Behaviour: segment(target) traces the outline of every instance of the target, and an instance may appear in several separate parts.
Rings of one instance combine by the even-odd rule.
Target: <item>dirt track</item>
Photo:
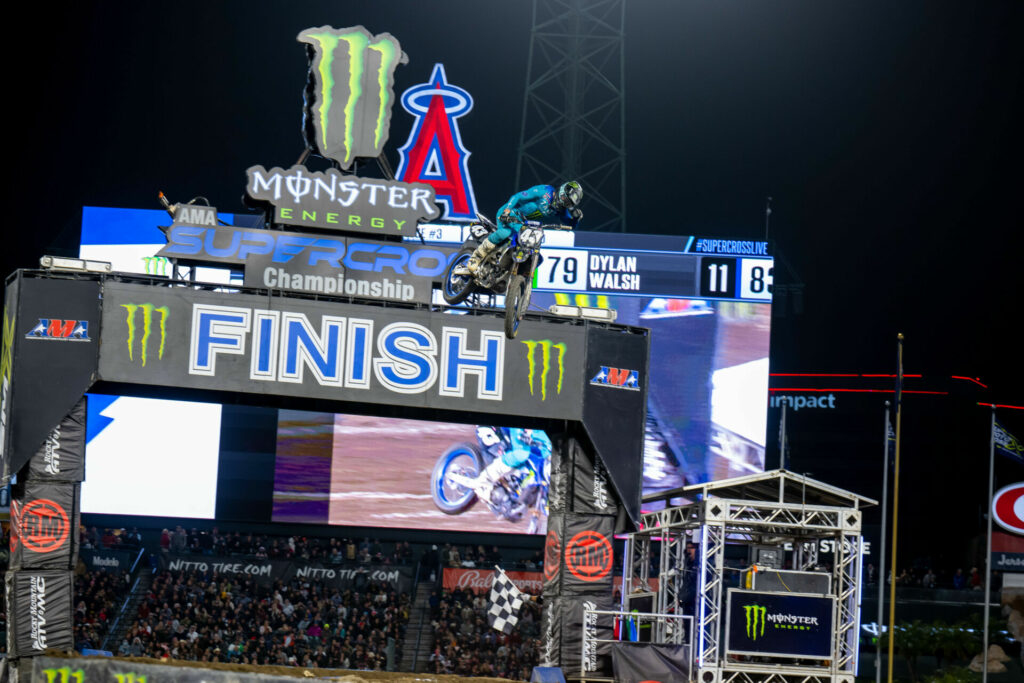
[[[509,679],[477,677],[470,678],[450,675],[416,674],[404,672],[378,672],[294,667],[276,666],[257,666],[236,664],[196,662],[175,660],[171,661],[140,657],[115,657],[111,660],[169,667],[183,667],[275,676],[285,676],[310,680],[329,680],[344,683],[368,683],[374,681],[388,681],[392,683],[453,683],[470,680],[482,683],[507,683]],[[76,654],[63,652],[55,650],[47,650],[43,656],[69,659],[80,657]]]

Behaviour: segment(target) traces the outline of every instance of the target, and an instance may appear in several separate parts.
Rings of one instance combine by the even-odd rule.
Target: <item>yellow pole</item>
[[[893,485],[893,506],[891,539],[891,567],[890,604],[888,626],[888,658],[887,679],[888,683],[893,683],[894,627],[896,596],[897,568],[897,531],[900,457],[902,390],[903,374],[902,354],[903,336],[901,332],[898,336],[898,360],[897,377],[896,416],[894,464]]]

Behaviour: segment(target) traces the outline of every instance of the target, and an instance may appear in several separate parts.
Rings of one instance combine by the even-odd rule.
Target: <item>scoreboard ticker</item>
[[[723,240],[691,237],[560,232],[548,231],[542,251],[543,260],[535,272],[533,286],[536,291],[564,292],[675,298],[704,298],[762,302],[771,302],[774,264],[765,241]],[[465,227],[428,225],[421,228],[426,242],[460,243]],[[629,243],[632,248],[612,247],[613,240],[619,244]]]

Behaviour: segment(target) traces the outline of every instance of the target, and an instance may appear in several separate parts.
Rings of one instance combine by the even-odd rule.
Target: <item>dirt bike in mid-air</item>
[[[505,295],[505,333],[507,338],[514,339],[521,321],[529,306],[534,272],[542,259],[540,251],[546,229],[571,230],[567,226],[542,224],[526,220],[518,234],[514,232],[509,240],[500,245],[482,261],[476,275],[457,275],[455,270],[465,265],[481,242],[497,229],[497,225],[478,213],[478,221],[470,225],[469,235],[443,275],[442,296],[448,304],[454,305],[462,302],[475,292]]]
[[[544,432],[534,431],[529,448],[529,455],[522,466],[507,472],[496,481],[480,480],[481,473],[496,459],[502,457],[506,450],[518,447],[515,443],[510,429],[502,427],[477,426],[477,443],[458,443],[449,448],[438,459],[432,471],[431,494],[437,508],[448,515],[461,514],[473,506],[479,498],[476,490],[482,490],[485,502],[495,516],[516,523],[529,513],[528,534],[537,533],[542,515],[546,518],[550,471],[550,441]]]

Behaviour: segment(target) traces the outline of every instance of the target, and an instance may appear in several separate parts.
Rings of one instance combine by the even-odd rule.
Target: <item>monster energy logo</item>
[[[374,37],[362,26],[340,29],[325,26],[303,30],[297,37],[298,41],[309,44],[310,71],[307,85],[304,127],[308,143],[326,157],[335,160],[347,171],[355,157],[378,157],[388,137],[391,112],[394,101],[394,71],[398,64],[408,61],[397,40],[387,32]]]
[[[154,311],[160,314],[159,323],[160,342],[158,349],[158,359],[162,359],[165,350],[166,334],[166,322],[169,315],[169,310],[167,306],[156,307],[148,302],[143,304],[121,304],[127,311],[127,317],[128,335],[127,339],[129,358],[134,363],[134,344],[137,333],[136,312],[141,310],[142,333],[140,343],[140,355],[143,368],[147,363],[149,347],[149,342],[152,332]]]
[[[521,342],[527,347],[528,374],[528,382],[531,395],[535,395],[535,381],[537,366],[536,351],[539,347],[541,354],[541,368],[539,380],[539,388],[542,400],[545,401],[547,397],[548,378],[551,368],[551,357],[552,349],[558,349],[557,363],[558,367],[558,374],[556,388],[556,393],[561,394],[564,374],[564,359],[567,349],[566,343],[555,343],[550,340],[525,340]]]
[[[743,608],[745,613],[746,631],[747,637],[756,641],[759,636],[764,636],[766,620],[766,607],[757,605],[745,605]]]
[[[66,667],[42,669],[42,672],[45,677],[46,683],[83,683],[84,679],[84,673],[82,669],[71,670],[70,667]]]
[[[145,273],[149,275],[167,276],[169,261],[166,257],[155,256],[142,257],[144,265]]]

